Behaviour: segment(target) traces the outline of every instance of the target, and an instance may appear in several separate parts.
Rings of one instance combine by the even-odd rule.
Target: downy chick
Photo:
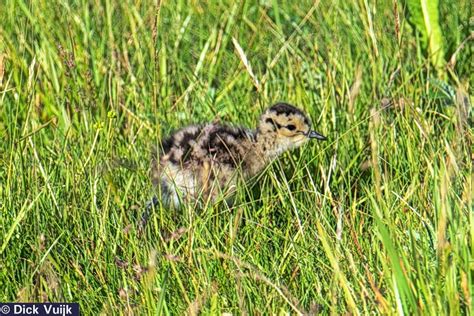
[[[300,110],[290,104],[278,103],[266,110],[261,116],[256,130],[211,123],[203,125],[193,125],[180,129],[162,141],[161,148],[157,148],[153,154],[151,178],[154,185],[159,187],[161,200],[166,205],[178,207],[183,203],[195,202],[199,200],[214,202],[222,193],[224,198],[229,197],[234,191],[239,181],[248,179],[260,172],[274,159],[286,151],[303,145],[310,139],[326,140],[326,137],[311,129],[311,123],[308,117]]]

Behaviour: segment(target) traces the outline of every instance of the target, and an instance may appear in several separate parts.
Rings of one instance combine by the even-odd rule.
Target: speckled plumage
[[[291,105],[279,102],[263,113],[256,130],[213,123],[202,125],[192,125],[179,130],[163,140],[160,147],[155,150],[153,155],[151,176],[153,184],[159,188],[161,199],[164,204],[177,207],[183,203],[194,202],[200,200],[213,202],[220,196],[227,198],[231,196],[240,180],[245,180],[255,175],[280,154],[285,151],[302,145],[310,138],[326,139],[322,135],[310,130],[311,124],[307,116],[300,110]]]

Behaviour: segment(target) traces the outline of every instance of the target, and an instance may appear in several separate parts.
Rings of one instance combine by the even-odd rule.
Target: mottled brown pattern
[[[218,124],[194,125],[183,128],[173,133],[162,141],[161,146],[153,153],[151,178],[155,186],[161,186],[161,198],[164,203],[176,207],[184,203],[200,201],[215,201],[220,197],[227,198],[233,194],[239,181],[247,179],[258,173],[270,162],[283,152],[302,145],[309,139],[311,123],[308,117],[300,110],[291,105],[284,103],[277,103],[261,115],[257,130]]]

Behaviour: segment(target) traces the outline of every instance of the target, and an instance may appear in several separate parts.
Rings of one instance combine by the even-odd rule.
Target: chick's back
[[[220,182],[224,182],[225,178],[229,178],[229,173],[233,173],[239,168],[245,169],[251,162],[246,160],[246,157],[251,150],[255,140],[254,132],[245,128],[216,124],[208,124],[206,125],[192,125],[179,130],[164,139],[159,147],[155,149],[153,156],[152,179],[155,185],[165,182],[173,182],[175,186],[196,190],[196,185],[203,185],[203,179],[216,178]],[[166,172],[166,170],[173,170],[173,172]],[[197,192],[188,192],[192,194]]]

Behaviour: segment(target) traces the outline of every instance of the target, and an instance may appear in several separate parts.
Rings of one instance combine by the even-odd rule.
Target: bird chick
[[[285,151],[301,146],[311,139],[325,140],[326,137],[311,129],[310,119],[299,109],[289,104],[283,103],[278,103],[266,110],[261,116],[256,130],[213,123],[202,125],[193,125],[180,129],[162,141],[161,146],[155,150],[153,155],[151,176],[153,184],[159,188],[162,202],[166,205],[177,207],[184,203],[195,202],[200,200],[214,202],[222,193],[225,199],[233,194],[239,181],[248,179],[260,172],[273,160]]]

